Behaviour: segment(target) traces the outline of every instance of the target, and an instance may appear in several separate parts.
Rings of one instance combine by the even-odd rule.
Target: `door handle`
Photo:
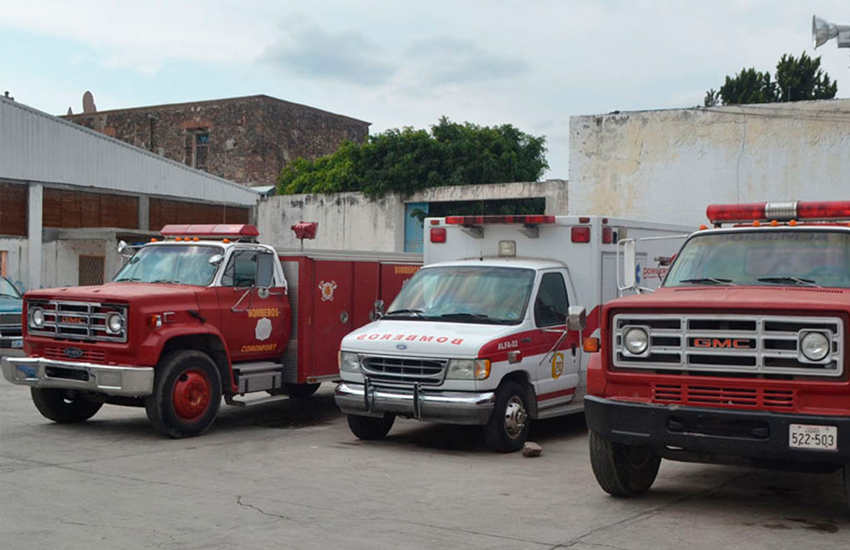
[[[349,319],[349,315],[347,311],[342,311],[340,315],[340,322],[343,324],[347,324],[347,323]]]

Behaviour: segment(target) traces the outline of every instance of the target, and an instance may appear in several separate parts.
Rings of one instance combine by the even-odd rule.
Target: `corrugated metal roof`
[[[123,192],[198,200],[239,205],[254,205],[260,196],[255,190],[183,165],[121,141],[37,110],[23,104],[0,97],[0,179],[62,184]]]

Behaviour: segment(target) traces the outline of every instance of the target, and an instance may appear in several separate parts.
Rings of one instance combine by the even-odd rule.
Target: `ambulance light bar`
[[[708,219],[714,224],[718,225],[724,222],[777,221],[803,220],[820,221],[850,220],[850,201],[828,201],[796,202],[772,202],[741,204],[717,204],[708,206],[706,212]]]
[[[259,232],[255,226],[248,224],[170,224],[162,227],[161,234],[165,237],[202,237],[225,238],[253,238],[259,236]]]
[[[449,216],[445,218],[446,225],[458,225],[467,226],[493,224],[521,224],[526,225],[549,224],[555,223],[555,216],[547,215],[479,215],[477,216]]]

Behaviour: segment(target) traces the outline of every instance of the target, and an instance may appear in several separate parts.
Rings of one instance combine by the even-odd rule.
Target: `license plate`
[[[838,437],[837,428],[833,426],[794,424],[790,424],[789,429],[789,447],[793,448],[804,449],[830,451],[836,451],[838,448]]]
[[[11,344],[11,348],[16,349],[22,349],[23,347],[23,341],[21,340],[13,340]]]

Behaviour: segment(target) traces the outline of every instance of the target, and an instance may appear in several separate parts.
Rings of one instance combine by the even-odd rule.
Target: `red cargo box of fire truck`
[[[662,458],[694,462],[741,463],[757,466],[830,472],[844,467],[844,491],[850,495],[850,282],[850,201],[710,205],[707,214],[715,228],[703,228],[690,236],[670,267],[663,285],[656,292],[612,301],[603,308],[600,352],[592,356],[588,368],[588,395],[585,402],[593,470],[602,489],[615,496],[642,494],[653,484]]]
[[[23,329],[25,358],[2,358],[2,374],[12,383],[30,386],[35,407],[47,418],[60,423],[80,422],[92,417],[105,403],[144,407],[151,422],[169,437],[199,436],[213,423],[221,402],[242,406],[288,396],[310,396],[322,381],[338,377],[336,352],[342,335],[369,321],[374,304],[391,300],[421,263],[421,256],[399,254],[283,252],[257,242],[258,231],[250,225],[173,225],[163,228],[164,239],[145,244],[132,256],[111,283],[97,286],[35,290],[24,295]],[[246,394],[268,393],[263,399],[242,399]]]

